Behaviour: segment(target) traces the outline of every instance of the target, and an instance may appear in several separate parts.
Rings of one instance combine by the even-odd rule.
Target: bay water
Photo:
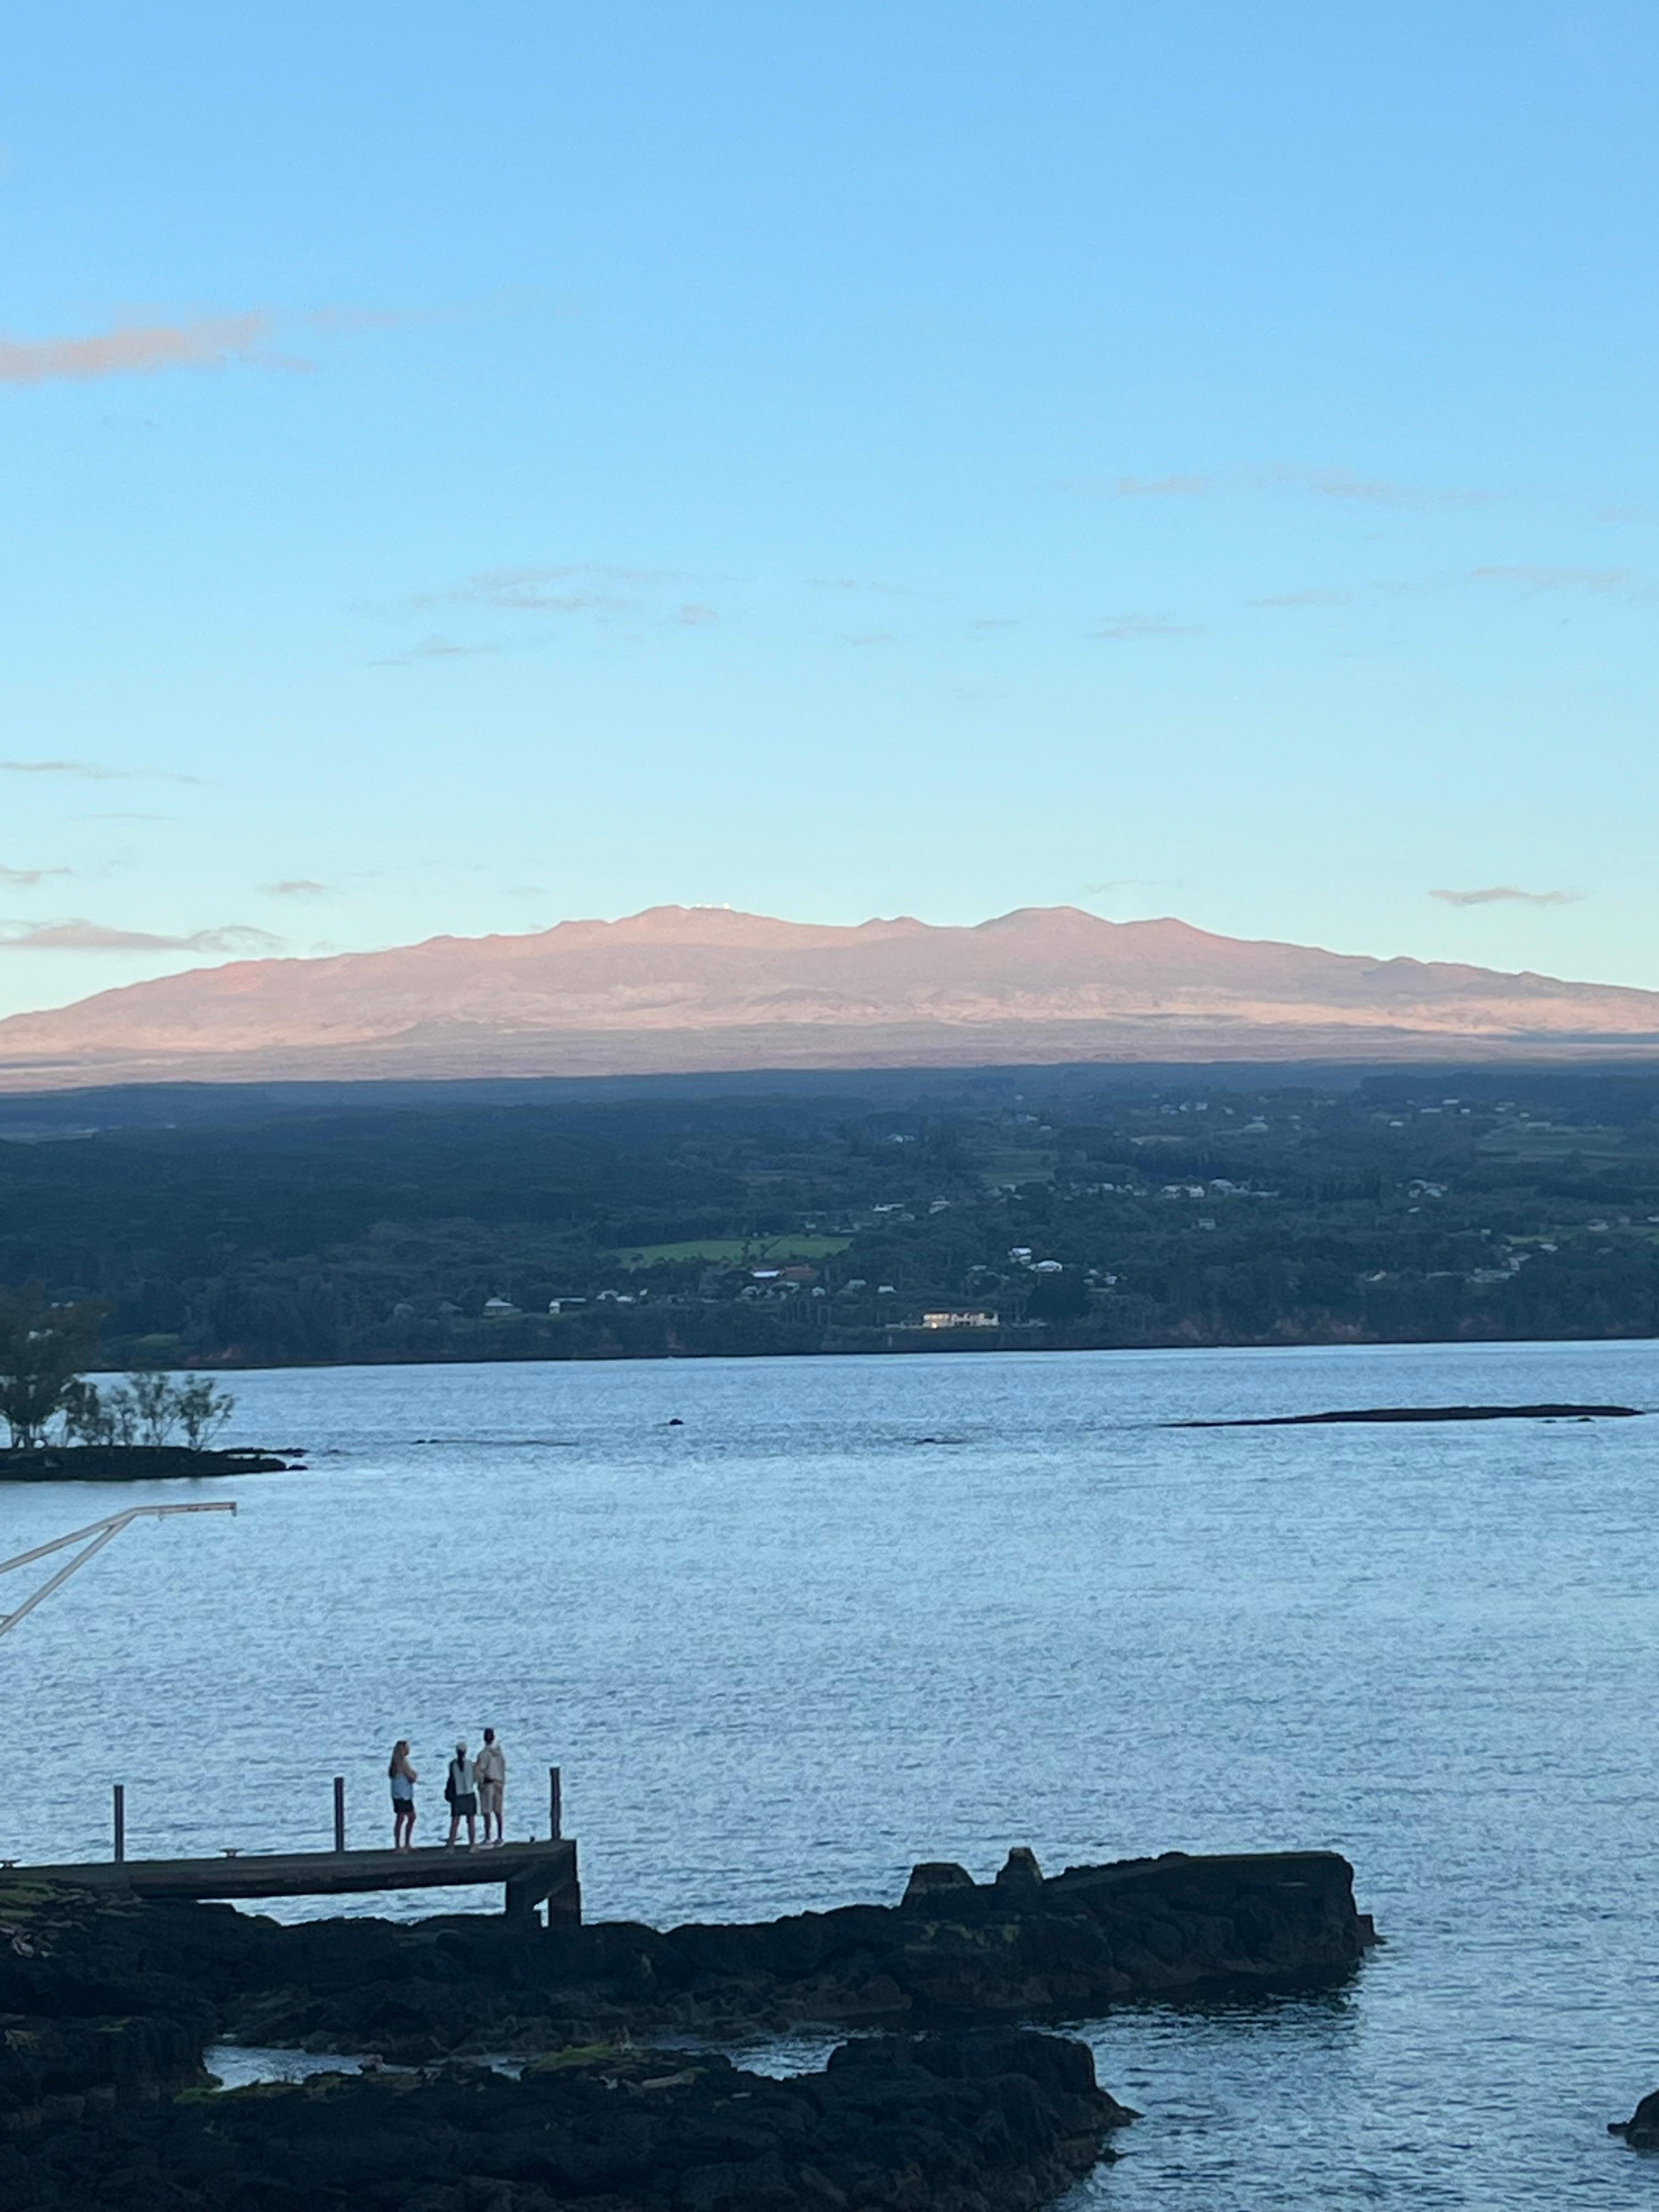
[[[395,1736],[413,1743],[424,1842],[440,1839],[444,1759],[492,1723],[507,1748],[507,1833],[546,1833],[547,1767],[559,1764],[590,1917],[743,1918],[898,1895],[915,1859],[957,1858],[984,1879],[1019,1842],[1050,1869],[1133,1854],[1328,1846],[1346,1852],[1387,1942],[1340,1993],[1234,2005],[1134,2008],[1085,2024],[1104,2084],[1145,2114],[1072,2208],[1650,2206],[1659,2167],[1604,2134],[1659,2077],[1659,1817],[1651,1732],[1659,1651],[1654,1511],[1659,1421],[1182,1431],[1167,1422],[1374,1405],[1572,1401],[1659,1407],[1659,1345],[1626,1343],[291,1370],[237,1375],[233,1443],[307,1446],[307,1471],[213,1483],[0,1490],[0,1556],[132,1504],[234,1495],[239,1513],[136,1524],[0,1644],[6,1720],[0,1854],[23,1861],[107,1855],[111,1784],[125,1784],[131,1856],[327,1845],[334,1775],[346,1777],[351,1842],[389,1840],[385,1764]],[[404,1914],[499,1900],[483,1890],[353,1903]],[[822,2040],[757,2051],[762,2063],[817,2063]]]

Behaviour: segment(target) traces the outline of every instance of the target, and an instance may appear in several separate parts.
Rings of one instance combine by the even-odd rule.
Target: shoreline
[[[216,1904],[149,1903],[118,1890],[0,1873],[0,2008],[15,2024],[0,2046],[0,2196],[70,2212],[88,2189],[150,2171],[179,2207],[228,2212],[246,2169],[276,2177],[299,2204],[393,2209],[405,2201],[407,2176],[377,2166],[388,2126],[406,2147],[423,2186],[483,2172],[525,2212],[591,2203],[595,2212],[802,2205],[830,2212],[957,2212],[974,2203],[1034,2212],[1088,2173],[1135,2114],[1098,2086],[1087,2045],[1030,2023],[1075,2023],[1128,2002],[1340,1985],[1379,1939],[1354,1904],[1349,1862],[1327,1851],[1129,1860],[1043,1877],[1030,1851],[1015,1848],[995,1881],[981,1885],[954,1863],[918,1863],[899,1904],[854,1905],[765,1922],[648,1926],[469,1914],[407,1923],[335,1918],[283,1925]],[[820,2070],[776,2079],[673,2039],[823,2026],[842,2038]],[[325,2062],[300,2081],[212,2088],[204,2056],[223,2042],[312,2051]],[[467,2053],[522,2056],[516,2079]],[[354,2076],[327,2058],[366,2052]]]
[[[1528,1346],[1573,1351],[1595,1347],[1659,1346],[1659,1332],[1613,1335],[1526,1336],[1231,1338],[1195,1342],[1188,1337],[1129,1344],[938,1342],[828,1346],[818,1341],[799,1346],[718,1350],[674,1348],[663,1351],[507,1352],[466,1346],[452,1353],[257,1362],[204,1355],[159,1370],[170,1373],[276,1374],[296,1372],[374,1372],[421,1369],[738,1363],[750,1364],[868,1358],[994,1358],[1079,1356],[1121,1358],[1179,1353],[1197,1356],[1215,1352],[1278,1354],[1481,1350]],[[125,1370],[111,1365],[94,1371],[116,1375]]]

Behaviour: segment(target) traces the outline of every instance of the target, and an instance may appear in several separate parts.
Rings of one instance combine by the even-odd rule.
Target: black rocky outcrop
[[[1126,2000],[1331,1984],[1350,1974],[1375,1936],[1353,1902],[1352,1867],[1334,1853],[1166,1858],[1075,1869],[1043,1881],[1029,1854],[1016,1856],[994,1884],[979,1885],[936,1865],[916,1870],[900,1906],[857,1905],[759,1923],[691,1924],[665,1931],[623,1922],[552,1929],[525,1942],[476,1917],[399,1925],[337,1919],[275,1931],[276,1941],[240,1964],[229,2014],[246,2039],[428,2058],[457,2048],[544,2047],[629,2032],[726,2033],[809,2026],[910,2028],[1097,2015]]]
[[[238,1448],[221,1449],[173,1445],[71,1445],[0,1450],[0,1483],[84,1481],[112,1483],[145,1480],[237,1476],[295,1470],[302,1464],[297,1454]]]
[[[63,2114],[0,2138],[0,2202],[47,2212],[1024,2212],[1061,2193],[1102,2156],[1109,2131],[1134,2116],[1096,2087],[1091,2054],[1079,2043],[1029,2033],[987,2031],[934,2039],[883,2039],[840,2048],[822,2073],[780,2081],[741,2072],[722,2058],[604,2052],[575,2063],[531,2066],[517,2081],[483,2069],[447,2066],[434,2075],[315,2076],[307,2083],[125,2107],[94,2118]]]
[[[690,1924],[667,1931],[623,1922],[519,1930],[490,1916],[459,1916],[406,1923],[343,1917],[286,1926],[213,1905],[150,1905],[82,1891],[27,1897],[0,1887],[0,2014],[53,2021],[174,2021],[185,2043],[207,2017],[224,2036],[420,2063],[465,2051],[543,2051],[633,2035],[728,2035],[803,2027],[917,2029],[1092,2017],[1126,2000],[1328,1985],[1349,1975],[1375,1936],[1353,1904],[1352,1867],[1334,1853],[1160,1858],[1072,1869],[1045,1881],[1030,1854],[1015,1852],[994,1884],[975,1884],[959,1869],[918,1869],[899,1906],[852,1906],[757,1923]],[[30,2101],[27,2079],[9,2091],[0,2069],[0,2100]]]
[[[1623,2136],[1632,2148],[1644,2149],[1659,2149],[1659,2091],[1655,2091],[1642,2098],[1630,2120],[1608,2124],[1608,2133]]]

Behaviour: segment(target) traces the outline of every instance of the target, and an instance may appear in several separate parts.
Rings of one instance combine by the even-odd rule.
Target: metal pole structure
[[[556,1765],[550,1767],[550,1840],[556,1841],[562,1838],[562,1769]]]
[[[0,1614],[0,1636],[5,1635],[132,1522],[143,1517],[159,1518],[178,1514],[214,1511],[237,1512],[234,1499],[136,1507],[111,1516],[0,1562],[0,1575],[18,1569],[79,1543],[84,1547],[15,1610]]]
[[[118,1863],[124,1862],[125,1856],[125,1785],[118,1783],[113,1785],[113,1859]]]
[[[335,1851],[343,1853],[346,1848],[345,1814],[345,1784],[343,1778],[335,1777],[333,1783],[334,1845]]]

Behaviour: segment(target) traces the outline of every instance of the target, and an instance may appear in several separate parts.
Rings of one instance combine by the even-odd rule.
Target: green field
[[[845,1250],[851,1239],[799,1234],[765,1239],[715,1238],[659,1244],[615,1251],[611,1256],[629,1267],[647,1267],[660,1262],[700,1261],[716,1265],[769,1264],[819,1261]]]

